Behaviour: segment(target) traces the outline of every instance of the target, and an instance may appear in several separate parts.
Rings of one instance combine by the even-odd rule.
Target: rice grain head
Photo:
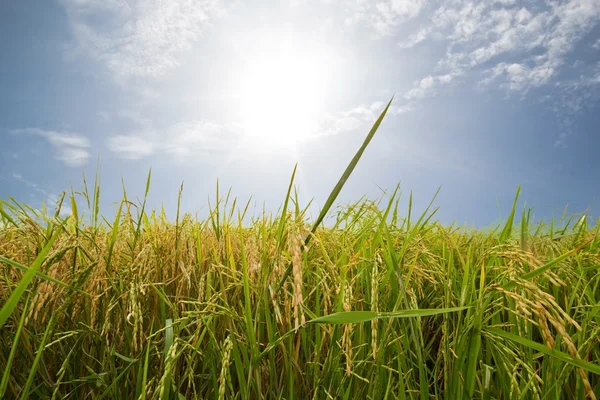
[[[300,326],[304,326],[306,322],[304,312],[302,308],[303,306],[303,296],[302,292],[303,276],[302,278],[303,261],[301,249],[301,245],[303,241],[298,229],[294,228],[294,234],[289,236],[290,240],[290,251],[292,258],[293,272],[293,295],[292,304],[294,316],[294,328],[297,332]]]
[[[346,375],[350,376],[352,372],[352,359],[353,355],[351,338],[353,330],[353,324],[345,324],[344,328],[344,332],[342,338],[342,347],[344,348],[344,352],[346,361]],[[347,281],[345,286],[343,306],[344,311],[351,311],[352,291],[352,286]]]
[[[225,393],[227,385],[229,374],[230,357],[233,344],[230,335],[228,335],[223,344],[223,354],[221,370],[219,379],[218,400],[223,400],[225,397]]]

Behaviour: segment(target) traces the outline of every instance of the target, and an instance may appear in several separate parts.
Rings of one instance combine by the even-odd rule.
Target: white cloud
[[[84,165],[87,161],[90,155],[87,150],[81,148],[69,147],[63,147],[56,157],[56,159],[63,161],[65,165],[72,167],[76,167]]]
[[[368,122],[373,122],[377,117],[375,114],[379,108],[383,106],[383,103],[379,102],[375,102],[370,105],[360,105],[348,111],[342,112],[336,115],[325,116],[317,133],[318,136],[324,135],[322,136],[336,135],[342,133],[356,130],[365,127]]]
[[[61,0],[66,10],[75,43],[71,50],[72,55],[85,54],[98,61],[102,62],[119,82],[124,82],[134,77],[156,77],[177,66],[179,54],[189,48],[197,39],[204,28],[217,16],[224,12],[218,0],[111,0],[107,1],[97,0]]]
[[[378,101],[370,104],[362,104],[350,110],[331,115],[328,115],[323,118],[314,136],[316,137],[336,135],[352,131],[368,129],[376,120],[384,109],[386,103]],[[399,100],[394,100],[387,113],[393,115],[399,115],[414,110],[414,103],[409,103],[399,106],[393,104]]]
[[[46,130],[38,128],[26,128],[13,130],[10,133],[17,134],[27,134],[39,136],[45,138],[54,148],[56,152],[55,159],[62,161],[65,165],[73,167],[84,165],[90,157],[90,153],[87,149],[92,147],[88,138],[79,134]]]
[[[131,159],[139,159],[154,153],[166,154],[178,162],[194,163],[196,162],[212,164],[222,162],[224,158],[230,156],[244,144],[246,139],[244,126],[240,123],[225,124],[208,120],[193,120],[180,122],[155,134],[156,139],[150,139],[137,136],[115,136],[108,139],[107,147],[120,158]],[[319,123],[308,139],[312,139],[323,136],[334,135],[357,130],[367,129],[372,125],[383,110],[385,103],[381,102],[374,102],[367,105],[360,105],[350,110],[331,115],[326,115],[322,117]],[[414,103],[407,103],[400,106],[392,105],[389,110],[390,114],[397,115],[412,111],[414,107]]]
[[[156,135],[152,120],[142,115],[139,111],[131,110],[121,110],[116,113],[105,113],[109,120],[113,120],[117,119],[123,122],[126,122],[134,126],[135,131],[140,133],[125,135],[116,135],[109,137],[106,141],[106,147],[120,159],[137,160],[152,155],[161,147],[159,142],[155,138]]]
[[[409,35],[407,39],[402,41],[398,43],[399,46],[406,49],[411,48],[422,42],[426,39],[429,34],[431,30],[430,28],[425,28],[427,29],[422,29],[415,33]]]
[[[405,42],[401,43],[401,47],[410,47],[425,40],[434,33],[436,37],[444,37],[448,44],[446,53],[437,63],[436,72],[441,76],[452,78],[465,75],[470,72],[477,73],[485,66],[484,77],[479,86],[485,86],[495,82],[507,90],[525,92],[532,88],[551,83],[564,63],[566,56],[578,41],[600,21],[600,0],[578,0],[544,3],[519,3],[512,1],[483,1],[457,0],[444,2],[432,15],[430,25],[421,28]],[[430,75],[417,83],[405,95],[409,98],[420,98],[434,93],[437,82],[429,80]],[[506,57],[510,57],[511,63],[506,63]],[[500,56],[506,56],[500,61]]]
[[[211,163],[216,162],[225,154],[232,151],[240,137],[241,129],[233,125],[227,126],[213,121],[203,120],[195,120],[177,123],[157,133],[152,134],[152,137],[136,135],[121,135],[108,138],[106,144],[109,150],[118,157],[124,159],[137,160],[158,153],[170,155],[174,160],[182,162],[202,162]]]
[[[391,107],[390,106],[389,113],[392,115],[398,115],[410,112],[415,110],[416,106],[414,102],[410,102],[403,105],[399,106],[394,105],[393,103]]]
[[[405,98],[410,100],[415,99],[420,99],[430,95],[434,94],[434,87],[443,84],[449,84],[453,80],[454,76],[453,74],[446,74],[442,75],[432,76],[430,75],[422,79],[420,82],[416,83],[414,87],[404,94]]]
[[[12,178],[24,184],[29,187],[35,191],[44,195],[48,197],[49,193],[43,189],[40,188],[37,184],[26,179],[19,173],[12,173]]]
[[[111,152],[116,153],[117,156],[124,159],[136,160],[153,154],[155,146],[153,142],[140,136],[116,136],[108,138],[107,142],[107,146]]]
[[[178,123],[167,130],[164,146],[166,151],[174,156],[179,160],[186,161],[205,161],[210,162],[232,150],[235,146],[239,136],[234,127],[230,127],[211,121],[201,120]]]
[[[89,140],[85,137],[79,135],[68,133],[62,133],[46,131],[39,130],[38,133],[42,136],[46,137],[50,143],[54,146],[58,148],[68,148],[73,147],[77,148],[84,147],[90,147]]]
[[[396,28],[406,21],[419,15],[427,2],[424,0],[381,0],[377,1],[359,0],[345,1],[343,3],[345,9],[346,17],[345,21],[347,25],[360,24],[365,25],[374,30],[375,33],[380,36],[389,35],[395,32]]]
[[[576,122],[579,114],[587,112],[596,105],[600,99],[600,92],[597,87],[600,83],[600,62],[583,72],[577,79],[570,81],[557,83],[551,95],[544,99],[550,103],[557,122],[558,136],[554,143],[555,147],[567,147],[567,139],[576,133],[577,126]]]
[[[552,94],[548,103],[554,101],[553,110],[557,120],[558,137],[555,146],[564,146],[567,138],[573,134],[575,115],[581,111],[594,95],[600,82],[600,66],[595,69],[581,59],[574,63],[567,61],[577,44],[600,23],[600,0],[569,0],[520,2],[513,0],[442,0],[412,33],[402,32],[403,38],[398,44],[410,58],[410,49],[420,43],[433,40],[436,46],[445,45],[446,51],[432,63],[432,68],[419,79],[403,94],[404,98],[413,102],[439,93],[440,86],[454,82],[460,79],[461,83],[475,83],[479,89],[499,89],[524,96],[535,89],[543,87]],[[570,81],[575,68],[580,76],[578,80]],[[600,40],[596,39],[591,46],[595,49],[600,48]]]
[[[554,73],[554,69],[545,65],[541,65],[530,67],[526,65],[514,63],[513,64],[501,63],[491,69],[489,77],[479,82],[483,85],[487,85],[501,77],[505,77],[505,82],[501,83],[501,87],[507,88],[513,91],[526,91],[531,88],[543,85],[547,83]]]
[[[182,121],[163,130],[156,131],[151,127],[152,135],[125,135],[113,136],[107,139],[106,144],[107,148],[119,158],[125,159],[136,160],[155,154],[167,155],[177,162],[195,163],[196,162],[212,164],[222,162],[224,158],[232,155],[244,142],[244,126],[239,123],[223,124],[215,121],[205,120]],[[335,135],[356,130],[367,129],[373,124],[385,107],[386,103],[382,102],[360,105],[350,110],[330,115],[324,116],[309,139],[329,135]],[[410,102],[398,106],[392,103],[388,113],[392,115],[398,115],[409,112],[415,109],[414,103]]]

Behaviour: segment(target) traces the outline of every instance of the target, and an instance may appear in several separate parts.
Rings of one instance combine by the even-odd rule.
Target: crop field
[[[379,198],[336,207],[333,202],[385,115],[384,111],[314,222],[295,194],[293,175],[288,188],[282,188],[282,204],[277,213],[249,216],[246,205],[217,190],[207,218],[201,220],[177,210],[176,220],[168,220],[163,211],[147,209],[145,197],[136,202],[124,195],[114,214],[104,217],[99,209],[100,183],[65,195],[55,210],[40,212],[10,199],[0,202],[0,398],[109,399],[576,399],[600,397],[600,225],[581,215],[537,223],[529,210],[517,210],[518,192],[510,216],[494,230],[478,231],[439,224],[433,204],[420,215],[398,207],[399,188]],[[61,216],[61,203],[73,209],[71,215]],[[152,187],[149,173],[145,196]]]

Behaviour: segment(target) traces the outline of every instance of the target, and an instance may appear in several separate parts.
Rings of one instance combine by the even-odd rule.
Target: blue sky
[[[523,185],[522,196],[538,219],[561,214],[564,207],[597,215],[600,204],[599,118],[600,58],[600,0],[542,1],[309,0],[252,2],[207,0],[66,0],[4,2],[0,3],[0,198],[11,196],[34,207],[53,202],[62,190],[82,188],[82,172],[92,181],[99,159],[102,188],[102,211],[109,216],[121,196],[121,177],[131,197],[142,194],[147,171],[153,167],[150,207],[164,206],[173,217],[180,183],[184,181],[183,210],[204,214],[218,179],[223,190],[229,188],[244,203],[251,195],[255,214],[264,206],[273,212],[281,203],[295,162],[299,165],[297,184],[302,202],[321,205],[386,103],[395,94],[394,105],[338,200],[351,203],[366,194],[375,198],[399,184],[406,195],[412,190],[417,211],[426,205],[440,185],[439,220],[485,226],[507,215],[518,184]]]

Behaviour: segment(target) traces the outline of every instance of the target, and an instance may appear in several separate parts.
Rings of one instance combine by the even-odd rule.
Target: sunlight
[[[304,49],[298,46],[286,46],[285,48],[258,52],[249,59],[241,78],[240,107],[240,117],[247,138],[256,147],[270,150],[275,149],[295,149],[296,145],[307,140],[316,131],[319,114],[323,110],[328,84],[329,67],[324,52],[314,48]]]

